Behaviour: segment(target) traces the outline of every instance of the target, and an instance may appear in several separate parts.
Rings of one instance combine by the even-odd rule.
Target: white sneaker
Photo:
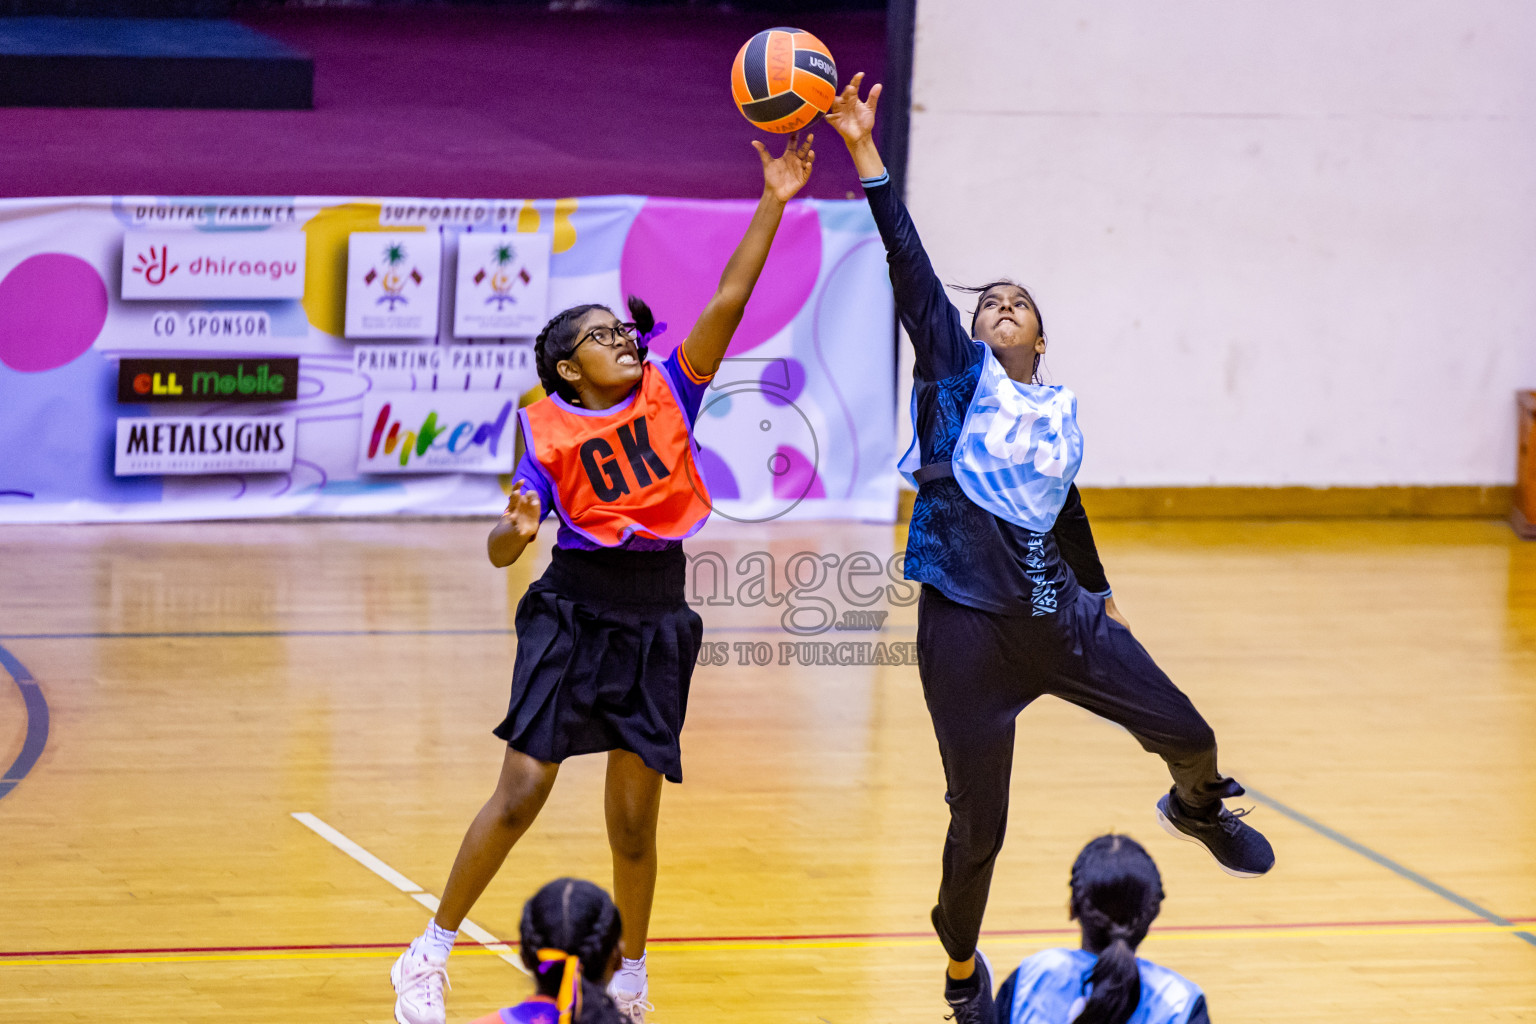
[[[440,960],[421,951],[422,940],[418,937],[396,961],[390,972],[391,981],[397,995],[394,1011],[395,1020],[400,1024],[445,1024],[446,1018],[444,987],[448,982],[446,959]]]
[[[615,974],[608,985],[607,992],[625,1021],[631,1024],[645,1024],[647,1013],[654,1012],[655,1007],[646,1001],[648,994],[648,972],[642,971],[621,971]]]

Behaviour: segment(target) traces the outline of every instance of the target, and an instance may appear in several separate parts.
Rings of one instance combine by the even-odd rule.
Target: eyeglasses
[[[620,323],[611,326],[605,325],[592,328],[581,337],[570,350],[572,356],[581,344],[589,340],[603,347],[610,348],[620,348],[627,342],[633,342],[635,338],[634,323]]]

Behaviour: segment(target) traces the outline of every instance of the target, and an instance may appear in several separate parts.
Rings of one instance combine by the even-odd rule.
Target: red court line
[[[1490,923],[1484,918],[1445,919],[1222,924],[1202,925],[1158,925],[1154,932],[1268,931],[1331,928],[1391,927],[1450,925],[1480,925]],[[651,937],[647,942],[656,944],[708,942],[867,940],[925,938],[937,938],[932,931],[909,932],[821,933],[814,934]],[[997,938],[1078,934],[1079,928],[1071,927],[987,930],[982,933],[983,938]],[[1512,924],[1536,922],[1536,917],[1506,918]]]
[[[127,948],[21,951],[0,951],[0,958],[13,958],[24,957],[165,954],[213,953],[220,952],[272,952],[390,948],[401,947],[401,943],[388,943],[313,944],[297,945],[258,945],[191,947]]]
[[[0,958],[248,952],[273,952],[400,948],[403,944],[397,941],[384,943],[334,943],[322,944],[80,949],[56,950],[0,951]],[[1459,918],[1455,919],[1430,919],[1181,925],[1158,926],[1156,932],[1282,931],[1304,929],[1474,925],[1488,924],[1483,918]],[[931,931],[916,932],[888,932],[652,937],[648,942],[660,945],[672,943],[859,940],[901,939],[934,937]],[[1077,927],[985,931],[983,938],[996,938],[1077,934]],[[1536,917],[1515,917],[1506,919],[1512,924],[1534,923]]]

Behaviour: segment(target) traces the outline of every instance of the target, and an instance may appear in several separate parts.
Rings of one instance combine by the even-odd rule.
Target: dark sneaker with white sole
[[[1248,810],[1229,811],[1219,801],[1210,813],[1203,815],[1189,814],[1171,791],[1159,799],[1156,806],[1159,823],[1171,836],[1205,846],[1225,873],[1237,877],[1256,877],[1266,873],[1274,866],[1275,858],[1270,842],[1261,833],[1241,820]],[[1239,796],[1242,788],[1234,786],[1235,792],[1228,795]]]
[[[944,1020],[952,1020],[959,1024],[995,1024],[995,1015],[992,985],[993,981],[990,963],[982,952],[978,949],[975,954],[975,969],[972,977],[963,981],[955,981],[946,974],[945,999],[953,1012],[945,1016]]]

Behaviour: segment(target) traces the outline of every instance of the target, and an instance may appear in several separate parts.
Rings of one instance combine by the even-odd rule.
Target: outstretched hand
[[[875,124],[875,113],[882,86],[878,83],[871,87],[866,99],[859,100],[859,92],[864,76],[864,72],[858,72],[837,96],[824,118],[842,137],[850,149],[859,143],[870,138]]]
[[[541,503],[536,493],[523,490],[520,481],[510,493],[508,505],[501,518],[503,524],[522,540],[529,541],[536,535],[540,524]]]
[[[779,158],[771,158],[765,146],[759,141],[753,139],[752,144],[761,159],[766,193],[773,195],[780,203],[787,203],[807,181],[810,175],[815,155],[810,146],[815,136],[808,134],[802,140],[798,131],[789,135],[784,153]]]
[[[519,558],[537,533],[540,523],[541,502],[536,492],[524,489],[520,480],[510,492],[507,507],[487,538],[487,552],[492,565],[501,568],[511,565]]]

